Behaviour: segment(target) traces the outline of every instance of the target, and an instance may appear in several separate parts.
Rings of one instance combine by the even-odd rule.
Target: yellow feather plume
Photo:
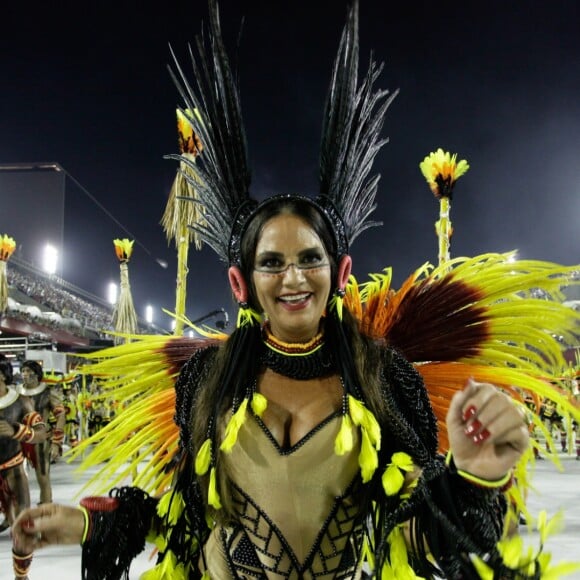
[[[364,406],[362,402],[350,395],[348,397],[349,409],[349,413],[354,424],[361,427],[366,430],[373,446],[378,450],[380,450],[381,436],[380,426],[373,413]]]
[[[208,492],[208,503],[217,510],[222,509],[221,500],[217,489],[216,470],[213,466],[210,472],[210,478]]]
[[[408,472],[413,471],[415,467],[411,457],[407,454],[403,452],[396,452],[391,458],[391,462],[387,467],[382,477],[382,482],[383,488],[387,496],[391,496],[397,494],[401,489],[405,481],[404,472]]]
[[[395,465],[389,463],[389,465],[384,472],[382,478],[382,482],[383,488],[387,496],[392,496],[398,493],[401,489],[404,483],[405,479],[404,475],[401,472]]]
[[[535,552],[532,547],[526,546],[521,536],[513,535],[500,540],[497,545],[498,550],[501,555],[505,565],[510,568],[519,570],[531,576],[539,573],[542,579],[550,578],[554,580],[571,573],[580,570],[580,563],[574,562],[561,562],[554,566],[550,566],[551,560],[551,554]],[[548,522],[545,510],[539,514],[537,527],[540,534],[540,546],[544,545],[548,537],[559,530],[562,525],[562,513],[558,513]],[[490,580],[494,578],[492,570],[479,557],[474,557],[473,562],[481,578]]]
[[[266,397],[259,393],[254,393],[252,399],[251,405],[252,409],[256,416],[261,417],[265,411],[268,403]]]
[[[204,475],[208,470],[211,463],[212,449],[212,443],[210,437],[204,441],[201,447],[196,456],[195,465],[195,471],[197,475]]]
[[[374,473],[378,467],[378,454],[376,449],[372,443],[367,430],[361,427],[361,448],[358,459],[363,483],[367,483],[371,480]]]
[[[256,311],[251,308],[244,308],[240,307],[238,311],[237,322],[237,326],[238,328],[242,327],[246,325],[261,324],[263,318]]]
[[[387,575],[384,566],[381,575],[384,580],[395,578],[398,580],[412,580],[419,579],[409,564],[406,544],[402,527],[397,525],[389,535],[388,540],[390,547],[390,571],[392,575]]]
[[[351,451],[354,444],[352,431],[353,427],[352,421],[349,415],[345,414],[342,418],[340,430],[335,439],[335,445],[334,450],[336,455],[341,456]]]
[[[226,426],[224,439],[219,448],[226,453],[231,452],[237,440],[239,430],[245,421],[248,402],[247,398],[243,400],[238,409],[233,415]]]
[[[145,572],[140,576],[140,580],[187,580],[189,575],[189,565],[186,566],[182,563],[178,563],[177,559],[174,553],[170,550],[166,552],[162,561],[152,569]]]
[[[170,525],[175,525],[177,522],[185,507],[185,503],[181,493],[166,492],[160,499],[157,506],[157,512],[160,517],[163,518],[167,517],[167,520]]]

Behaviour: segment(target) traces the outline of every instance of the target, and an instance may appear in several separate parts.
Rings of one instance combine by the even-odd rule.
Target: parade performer
[[[52,501],[52,489],[50,479],[50,465],[58,459],[62,453],[62,447],[64,439],[64,429],[66,418],[62,401],[55,389],[50,389],[47,383],[43,382],[44,372],[41,365],[36,360],[25,360],[21,366],[22,384],[18,386],[18,392],[23,396],[30,397],[36,410],[42,418],[43,422],[47,425],[51,414],[54,418],[54,426],[49,432],[48,438],[43,442],[37,445],[30,445],[23,442],[23,450],[26,457],[33,465],[40,492],[40,498],[39,503],[48,503]]]
[[[549,436],[546,440],[545,446],[547,451],[550,451],[554,429],[556,429],[559,439],[562,453],[567,453],[567,442],[568,436],[564,418],[562,414],[559,412],[557,404],[553,400],[546,399],[542,405],[540,413],[544,423],[547,432]]]
[[[19,513],[30,506],[30,497],[28,479],[24,469],[24,456],[21,447],[21,443],[36,444],[45,440],[47,436],[46,427],[40,416],[34,409],[31,399],[20,396],[12,386],[13,372],[11,363],[7,360],[0,360],[0,505],[5,515],[6,526],[11,526]],[[14,551],[13,556],[14,573],[16,578],[26,578],[32,559],[32,554]]]
[[[535,261],[513,262],[511,254],[451,259],[439,267],[423,266],[395,293],[387,270],[360,287],[351,276],[350,244],[370,225],[379,179],[369,172],[382,141],[383,120],[393,95],[373,88],[381,68],[374,63],[358,86],[358,6],[351,7],[334,67],[324,121],[318,198],[279,194],[258,203],[250,197],[250,176],[239,98],[222,41],[217,3],[210,0],[209,29],[200,37],[194,59],[195,85],[189,84],[178,66],[175,78],[184,101],[183,110],[204,147],[196,162],[177,156],[195,176],[191,182],[204,209],[202,221],[191,225],[228,266],[229,283],[239,307],[238,327],[228,336],[209,332],[206,339],[140,337],[96,354],[98,362],[86,371],[111,378],[106,383],[120,399],[135,399],[106,428],[74,449],[75,457],[97,442],[85,465],[108,459],[94,484],[119,483],[146,457],[151,461],[131,485],[114,488],[108,497],[85,497],[79,507],[46,504],[22,513],[14,528],[14,545],[24,550],[62,543],[82,543],[83,579],[126,579],[131,561],[148,540],[157,545],[158,562],[142,579],[343,578],[539,578],[549,571],[549,557],[519,549],[517,542],[502,537],[513,474],[531,454],[523,399],[517,394],[528,390],[553,399],[572,414],[571,403],[545,379],[563,360],[555,335],[569,337],[580,318],[562,304],[561,287],[572,282],[573,268]],[[534,299],[531,289],[541,287],[554,301]]]
[[[79,417],[79,412],[76,389],[74,385],[69,382],[63,384],[63,405],[65,412],[65,442],[71,447],[78,445],[79,435],[79,428],[80,424]]]

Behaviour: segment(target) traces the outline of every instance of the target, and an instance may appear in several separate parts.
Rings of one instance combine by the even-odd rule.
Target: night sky
[[[571,264],[580,262],[580,3],[574,0],[459,2],[395,2],[360,0],[361,70],[365,70],[370,52],[385,65],[378,86],[400,91],[387,116],[384,133],[390,139],[377,158],[375,169],[382,175],[375,217],[385,225],[366,232],[353,245],[354,272],[361,281],[369,273],[393,266],[395,285],[426,261],[437,261],[437,241],[434,230],[439,208],[417,166],[428,153],[440,147],[468,160],[472,168],[457,184],[451,212],[454,229],[451,250],[453,256],[517,249],[520,256]],[[208,10],[205,0],[152,2],[36,2],[4,3],[0,23],[0,164],[50,161],[58,163],[77,181],[67,180],[64,239],[68,258],[62,269],[63,278],[104,298],[107,282],[118,281],[118,265],[111,240],[117,236],[137,239],[130,270],[134,301],[141,316],[147,303],[154,305],[156,322],[167,327],[169,318],[158,309],[174,309],[176,252],[159,225],[177,164],[162,157],[177,151],[175,108],[181,103],[165,66],[170,63],[169,43],[187,69],[187,44],[199,30]],[[221,2],[224,37],[238,69],[253,178],[252,193],[257,199],[275,193],[317,193],[317,167],[323,105],[347,5],[344,0],[277,2],[231,0]],[[187,313],[192,320],[223,306],[234,316],[224,267],[209,249],[191,253]],[[43,217],[42,198],[30,212],[30,226]],[[11,200],[0,191],[1,213],[9,212]]]

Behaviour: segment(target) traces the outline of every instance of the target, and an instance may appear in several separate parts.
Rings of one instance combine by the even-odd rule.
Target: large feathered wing
[[[83,458],[79,470],[96,469],[82,491],[90,490],[94,493],[106,493],[112,486],[130,483],[140,487],[151,493],[159,493],[166,489],[172,478],[174,464],[178,451],[179,430],[174,421],[175,409],[175,383],[182,367],[197,350],[223,342],[227,336],[217,332],[208,334],[207,338],[193,338],[157,335],[136,335],[128,337],[130,342],[102,350],[86,356],[92,360],[81,369],[84,374],[99,378],[102,393],[96,396],[106,399],[114,399],[118,412],[111,422],[93,435],[83,440],[66,455],[68,459]]]
[[[527,394],[538,402],[546,398],[555,401],[562,411],[580,419],[580,413],[566,390],[555,385],[565,366],[562,342],[572,343],[580,328],[580,314],[563,304],[562,287],[580,283],[577,267],[566,267],[541,261],[512,261],[512,254],[488,254],[471,258],[455,259],[440,269],[426,264],[411,275],[397,291],[392,288],[390,270],[372,276],[369,282],[359,285],[352,278],[344,303],[356,316],[364,333],[387,341],[413,363],[424,378],[439,424],[441,450],[448,448],[445,418],[452,395],[463,387],[469,377],[499,385],[523,405]],[[178,430],[174,422],[175,406],[174,384],[182,366],[196,350],[222,342],[228,336],[216,333],[202,339],[137,335],[129,342],[90,355],[93,361],[83,372],[103,377],[104,396],[114,395],[121,411],[110,424],[71,451],[72,458],[83,456],[82,469],[100,467],[87,486],[99,494],[120,483],[129,481],[155,494],[165,490],[171,479],[174,460],[178,450]],[[540,429],[539,417],[531,414]]]
[[[381,274],[372,275],[370,281],[360,286],[353,280],[348,288],[345,304],[360,321],[361,329],[365,334],[384,339],[413,363],[424,378],[440,426],[440,445],[443,450],[448,446],[445,418],[452,395],[464,387],[469,377],[496,384],[522,403],[526,394],[538,401],[544,398],[552,399],[563,411],[576,417],[580,415],[568,391],[556,384],[566,366],[562,344],[574,344],[580,331],[580,314],[564,304],[563,287],[580,284],[580,266],[567,267],[547,262],[530,260],[516,261],[512,252],[454,259],[439,268],[427,264],[418,269],[396,291],[391,288],[391,271],[387,269]]]

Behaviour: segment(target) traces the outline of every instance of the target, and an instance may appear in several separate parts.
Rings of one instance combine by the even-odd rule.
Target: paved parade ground
[[[548,549],[553,553],[553,561],[572,560],[580,561],[580,461],[576,461],[574,456],[560,455],[563,471],[559,471],[551,461],[537,461],[532,481],[535,489],[531,492],[528,503],[531,513],[536,515],[541,507],[545,508],[550,516],[563,509],[565,510],[564,529],[550,538],[548,542]],[[57,546],[40,551],[35,555],[30,574],[30,580],[80,580],[80,548],[75,546]],[[75,472],[77,465],[61,462],[52,466],[53,497],[55,501],[71,504],[77,503],[80,498],[79,494],[87,475],[80,477]],[[7,531],[0,535],[0,580],[12,580],[11,542]],[[130,580],[137,580],[140,574],[152,565],[149,559],[151,552],[149,545],[146,550],[135,560],[131,569]],[[31,488],[32,502],[38,502],[38,488],[32,476]],[[529,542],[534,546],[538,544],[538,533],[532,533]],[[580,571],[565,578],[580,580]]]

